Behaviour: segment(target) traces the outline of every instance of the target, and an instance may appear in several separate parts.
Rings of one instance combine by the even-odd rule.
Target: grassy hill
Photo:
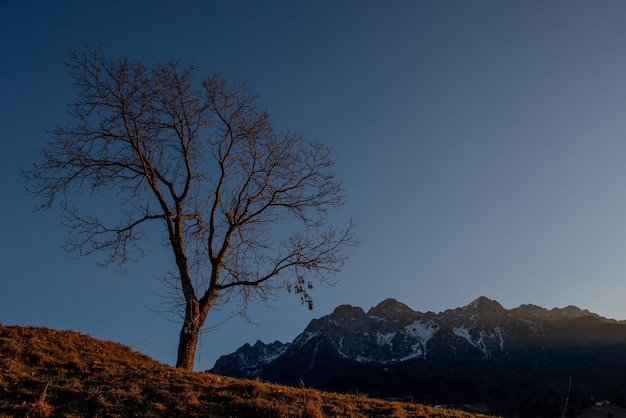
[[[116,343],[100,341],[80,333],[42,328],[6,326],[0,324],[0,417],[26,416],[39,417],[57,416],[64,417],[100,416],[105,417],[153,416],[218,417],[438,417],[444,418],[479,417],[465,412],[437,409],[415,404],[384,401],[357,395],[328,393],[306,388],[293,388],[251,380],[240,380],[204,373],[185,372],[162,364],[125,346]]]

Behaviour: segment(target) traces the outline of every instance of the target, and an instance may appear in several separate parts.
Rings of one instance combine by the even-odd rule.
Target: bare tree
[[[326,146],[316,143],[306,143],[298,133],[276,131],[267,113],[244,85],[230,85],[221,74],[211,74],[200,81],[194,80],[195,68],[172,61],[149,68],[142,62],[126,58],[108,59],[100,49],[68,53],[67,64],[75,84],[76,98],[68,107],[73,123],[53,129],[39,161],[22,172],[29,182],[29,191],[44,200],[41,208],[48,208],[57,201],[64,210],[65,218],[72,232],[66,246],[79,256],[104,251],[104,265],[123,265],[143,252],[141,241],[159,234],[171,250],[175,266],[169,276],[175,289],[180,292],[182,322],[176,367],[192,370],[198,338],[211,307],[238,298],[243,314],[250,301],[272,297],[281,289],[292,291],[311,309],[313,304],[310,294],[314,281],[328,282],[328,275],[339,272],[346,259],[345,248],[356,243],[351,222],[341,230],[328,225],[328,213],[340,209],[345,200],[344,190],[332,171],[334,163]],[[111,213],[83,215],[70,201],[74,195],[108,193],[118,199],[120,216],[110,223]],[[278,222],[289,225],[290,234],[281,234]]]

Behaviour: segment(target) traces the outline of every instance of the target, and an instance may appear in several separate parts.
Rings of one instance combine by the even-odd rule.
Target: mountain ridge
[[[436,313],[415,311],[397,300],[388,298],[366,311],[359,307],[340,305],[329,314],[311,321],[292,342],[281,343],[280,352],[271,357],[248,353],[244,363],[241,350],[219,358],[211,372],[237,377],[260,378],[275,382],[296,385],[302,381],[322,389],[340,391],[362,391],[378,396],[396,397],[411,396],[424,402],[443,403],[461,403],[474,400],[481,401],[502,389],[482,375],[488,369],[502,380],[502,386],[515,390],[526,385],[530,388],[522,397],[529,402],[530,393],[542,397],[549,384],[534,380],[543,378],[555,387],[561,388],[569,372],[587,380],[577,388],[574,397],[590,399],[589,391],[620,397],[622,392],[626,404],[626,379],[617,372],[626,368],[626,322],[607,318],[574,306],[548,309],[528,304],[508,310],[496,301],[482,296],[463,306]],[[550,411],[529,408],[528,416],[558,416],[557,395],[549,395],[553,398]],[[505,416],[515,408],[499,400],[491,400],[494,412]],[[416,383],[416,376],[426,377],[432,388]],[[465,384],[452,391],[448,388],[464,380]],[[254,346],[261,351],[266,349],[262,342]],[[620,390],[611,392],[611,384]],[[446,388],[439,391],[434,389],[442,385]],[[518,395],[502,395],[516,399]]]
[[[405,334],[418,340],[416,351],[397,358],[386,358],[388,362],[427,355],[424,344],[451,321],[455,320],[459,323],[449,328],[453,335],[468,342],[472,346],[489,356],[489,339],[496,344],[499,350],[503,350],[503,341],[496,325],[488,335],[484,334],[474,339],[471,331],[476,327],[477,318],[487,322],[495,320],[536,320],[549,323],[557,321],[588,317],[607,323],[626,324],[626,322],[607,318],[571,305],[565,307],[548,309],[533,304],[523,304],[516,308],[506,309],[497,301],[481,295],[468,304],[457,308],[444,310],[438,313],[415,311],[407,305],[392,298],[387,298],[366,312],[360,307],[344,304],[337,306],[330,314],[311,321],[301,334],[296,337],[292,343],[276,341],[268,345],[258,340],[252,348],[247,342],[235,352],[239,358],[244,357],[254,361],[254,346],[259,353],[260,363],[268,364],[287,350],[291,345],[302,346],[310,340],[313,334],[323,331],[333,331],[341,335],[357,333],[362,330],[364,321],[373,321],[377,327],[376,341],[382,345],[389,344],[395,336],[390,334],[404,330]],[[241,368],[251,373],[244,377],[256,377],[252,371],[257,370],[261,364],[249,364],[239,362]],[[221,364],[226,361],[227,355],[217,360],[213,370],[223,370]],[[353,357],[359,361],[375,360],[376,359],[357,355]],[[537,334],[542,324],[537,324],[534,330]],[[346,353],[339,349],[340,354],[350,357]],[[366,336],[372,335],[366,330]]]

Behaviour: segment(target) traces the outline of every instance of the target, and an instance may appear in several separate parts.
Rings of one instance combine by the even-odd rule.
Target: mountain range
[[[466,306],[437,313],[416,311],[393,299],[386,299],[366,312],[359,307],[340,305],[330,314],[314,320],[291,342],[245,344],[233,353],[219,358],[210,372],[235,377],[256,378],[291,385],[305,384],[322,390],[365,393],[375,397],[409,399],[420,402],[450,405],[484,405],[481,411],[508,416],[561,416],[567,399],[568,412],[574,414],[598,399],[608,399],[620,405],[626,404],[626,321],[613,320],[573,306],[549,310],[535,305],[524,305],[508,311],[496,301],[481,296]]]

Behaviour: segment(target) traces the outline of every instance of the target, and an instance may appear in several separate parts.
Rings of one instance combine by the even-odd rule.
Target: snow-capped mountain
[[[258,377],[268,365],[281,356],[292,356],[302,351],[310,352],[311,357],[307,363],[313,368],[316,353],[322,347],[335,353],[342,358],[363,362],[385,363],[405,361],[409,359],[483,357],[510,355],[509,351],[531,346],[539,348],[557,343],[554,338],[562,321],[584,318],[592,318],[604,323],[620,323],[572,306],[550,310],[532,305],[524,305],[508,311],[496,301],[481,296],[466,306],[436,314],[432,312],[423,313],[414,311],[404,304],[393,299],[386,299],[365,313],[361,308],[348,305],[340,305],[329,315],[313,320],[293,342],[285,344],[278,342],[266,345],[259,341],[253,346],[246,344],[232,354],[221,357],[216,363],[213,372],[248,377]],[[589,339],[589,335],[577,335],[582,340]]]
[[[375,396],[400,397],[410,395],[415,399],[435,403],[456,403],[481,400],[504,388],[526,387],[524,396],[544,393],[549,381],[560,388],[567,383],[567,377],[574,373],[588,385],[597,380],[599,387],[619,388],[626,394],[626,358],[626,322],[609,319],[573,306],[549,309],[527,304],[508,311],[496,301],[481,297],[464,306],[438,313],[416,311],[393,299],[386,299],[366,312],[359,307],[340,305],[330,314],[314,320],[290,343],[275,342],[268,345],[258,341],[252,346],[246,344],[233,353],[219,358],[211,372],[236,377],[256,378],[296,385],[303,381],[308,385],[328,390],[365,392]],[[506,416],[506,408],[499,405],[493,411]],[[526,416],[539,416],[536,410]],[[560,411],[549,411],[558,415]]]

